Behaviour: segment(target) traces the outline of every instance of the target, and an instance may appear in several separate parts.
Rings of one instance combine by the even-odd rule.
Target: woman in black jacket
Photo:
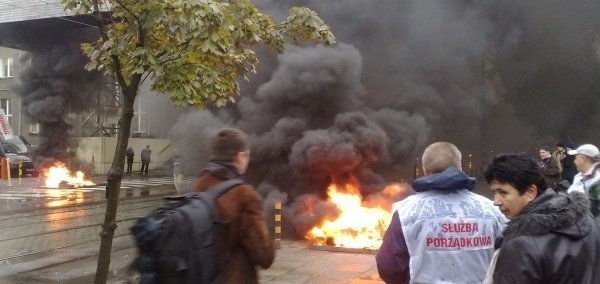
[[[496,242],[496,255],[488,273],[493,279],[487,279],[488,283],[530,284],[535,283],[570,283],[585,284],[600,283],[600,224],[594,220],[590,212],[589,200],[585,194],[579,193],[568,194],[564,193],[557,193],[551,189],[546,189],[544,179],[535,161],[523,155],[510,154],[496,157],[485,171],[485,177],[494,193],[494,202],[510,221],[500,237]]]

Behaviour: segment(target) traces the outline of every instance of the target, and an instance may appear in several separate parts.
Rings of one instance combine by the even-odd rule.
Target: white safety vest
[[[410,283],[482,283],[489,265],[492,258],[495,238],[500,235],[507,220],[489,199],[464,189],[465,190],[432,190],[418,193],[394,204],[391,212],[398,212],[403,232],[410,256]]]

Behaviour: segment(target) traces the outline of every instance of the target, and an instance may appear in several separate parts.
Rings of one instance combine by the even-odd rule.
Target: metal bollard
[[[91,160],[91,165],[92,163],[91,168],[92,168],[91,171],[92,174],[90,175],[94,175],[95,173],[95,159],[94,155],[92,155]]]
[[[281,214],[282,206],[281,201],[277,200],[274,205],[275,211],[275,216],[274,214],[275,220],[275,224],[274,228],[275,236],[274,240],[275,246],[277,249],[281,248],[281,232],[282,234],[281,227]]]

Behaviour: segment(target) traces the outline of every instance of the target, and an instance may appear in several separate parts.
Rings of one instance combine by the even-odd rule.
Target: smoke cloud
[[[88,108],[95,101],[91,99],[92,92],[97,92],[103,88],[103,77],[97,72],[90,72],[84,71],[84,66],[87,60],[76,44],[70,45],[60,44],[30,52],[22,61],[26,66],[20,76],[20,84],[15,90],[22,98],[22,107],[24,114],[40,124],[40,144],[35,148],[34,160],[42,166],[52,163],[56,160],[65,161],[73,157],[68,151],[69,146],[68,133],[72,126],[66,120],[66,114],[70,112],[77,113]]]
[[[568,140],[581,143],[600,141],[600,135],[596,130],[600,124],[598,93],[600,73],[600,2],[595,0],[557,1],[466,1],[393,0],[295,1],[258,0],[259,7],[281,21],[290,7],[299,5],[311,7],[330,25],[339,43],[331,48],[306,46],[290,47],[285,54],[275,56],[258,49],[261,65],[249,83],[242,83],[242,94],[237,103],[225,109],[187,112],[179,116],[170,134],[180,152],[188,174],[197,175],[207,157],[206,146],[209,136],[217,129],[226,125],[240,128],[251,136],[251,163],[247,178],[270,203],[277,198],[288,202],[284,213],[299,233],[324,217],[338,214],[324,199],[326,186],[333,181],[342,183],[355,178],[365,195],[378,193],[388,182],[412,179],[422,150],[431,142],[443,140],[456,144],[463,152],[470,168],[480,169],[492,153],[508,151],[521,152],[534,149],[540,144]],[[31,54],[31,67],[24,72],[19,93],[23,96],[25,113],[41,123],[45,139],[39,147],[39,157],[61,157],[67,148],[65,137],[69,127],[63,116],[69,111],[74,112],[87,108],[87,94],[101,86],[96,73],[80,72],[85,61],[75,47],[56,45]],[[146,113],[162,113],[164,103],[146,104]],[[169,128],[157,122],[155,128]]]
[[[334,48],[312,47],[290,48],[285,54],[274,57],[260,51],[262,65],[250,83],[244,83],[238,103],[218,112],[203,111],[204,119],[240,128],[252,136],[252,162],[248,177],[265,197],[271,192],[285,193],[288,204],[286,215],[293,220],[293,227],[301,231],[335,211],[323,201],[327,184],[333,181],[346,181],[350,175],[357,178],[366,194],[378,192],[389,181],[411,178],[422,150],[431,142],[444,140],[457,144],[470,164],[465,169],[476,175],[491,154],[507,151],[521,152],[534,149],[541,143],[555,143],[561,140],[581,142],[600,139],[594,130],[600,122],[596,114],[599,70],[600,20],[595,14],[600,5],[598,1],[580,0],[575,3],[538,1],[379,1],[375,4],[361,0],[331,1],[286,1],[258,0],[262,9],[281,21],[291,6],[299,5],[311,7],[330,25],[339,42]],[[182,132],[173,136],[178,145],[207,140],[189,139]],[[181,129],[197,129],[197,122],[180,118]],[[194,152],[196,164],[207,156]],[[306,214],[306,207],[315,210]]]

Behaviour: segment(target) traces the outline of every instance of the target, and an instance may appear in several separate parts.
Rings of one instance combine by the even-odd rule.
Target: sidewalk
[[[305,243],[301,241],[283,241],[281,248],[276,251],[276,258],[274,263],[269,269],[260,271],[260,283],[383,283],[378,277],[375,262],[375,255],[369,254],[325,251],[312,249]],[[5,278],[0,278],[0,284],[40,283],[93,283],[97,260],[97,256],[93,250],[86,249],[76,250],[71,250],[55,253],[47,258],[54,259],[57,263],[47,267],[21,273]],[[126,239],[122,239],[115,242],[113,249],[111,266],[108,283],[137,283],[138,275],[128,270],[128,266],[136,255],[136,249],[127,245],[132,243]],[[34,266],[40,262],[48,261],[48,259],[38,259],[22,264],[26,266]]]
[[[260,283],[375,283],[385,283],[380,280],[377,272],[374,254],[366,253],[358,253],[327,251],[311,249],[309,245],[301,241],[283,241],[281,249],[276,251],[276,258],[273,266],[266,270],[260,272]]]

